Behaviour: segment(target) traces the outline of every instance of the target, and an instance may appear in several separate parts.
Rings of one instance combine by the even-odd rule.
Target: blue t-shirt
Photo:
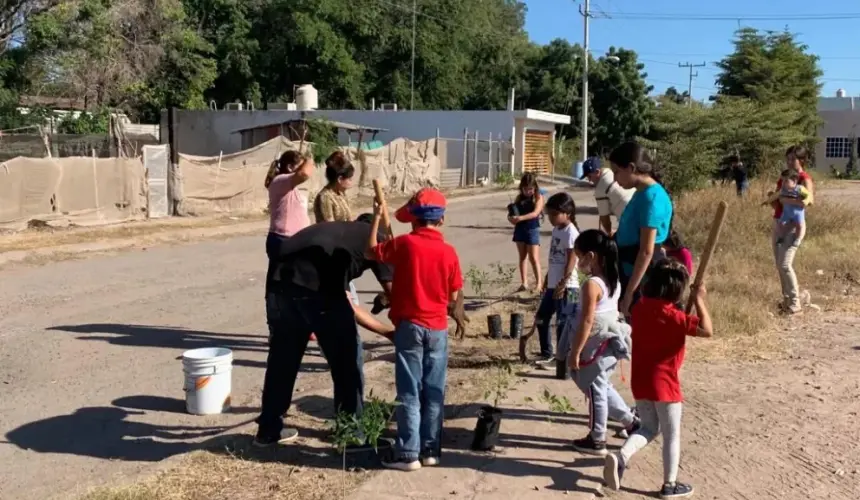
[[[636,191],[625,208],[619,220],[616,236],[616,241],[619,247],[639,245],[640,239],[640,232],[642,228],[656,228],[655,244],[660,245],[668,238],[673,211],[671,199],[665,189],[660,185],[655,183],[641,191]],[[632,264],[624,263],[623,271],[627,276],[632,273],[633,268]]]

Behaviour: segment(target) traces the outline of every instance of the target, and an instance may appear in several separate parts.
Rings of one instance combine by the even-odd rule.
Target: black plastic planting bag
[[[485,406],[480,409],[475,430],[471,448],[475,451],[492,451],[498,443],[499,439],[501,418],[502,418],[502,410],[489,406]]]

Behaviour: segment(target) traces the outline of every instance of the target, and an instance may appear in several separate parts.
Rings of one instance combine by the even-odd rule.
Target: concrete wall
[[[309,113],[308,117],[318,117],[355,124],[388,129],[388,131],[377,134],[376,139],[386,143],[399,137],[415,140],[424,140],[435,137],[438,128],[441,137],[458,139],[463,137],[464,128],[468,128],[471,136],[477,129],[482,140],[492,132],[494,139],[501,135],[503,140],[511,140],[516,111],[397,111],[321,110]],[[271,111],[216,111],[206,110],[196,111],[178,110],[176,128],[180,153],[205,156],[234,153],[242,149],[241,134],[232,132],[239,129],[270,124],[275,122],[301,118],[301,112],[281,110]],[[163,112],[161,124],[163,141],[167,142],[167,113]],[[345,143],[346,137],[344,133],[340,140]],[[552,127],[551,123],[542,126]]]
[[[815,148],[816,167],[825,171],[829,171],[830,167],[834,166],[839,169],[844,169],[848,162],[849,158],[827,158],[825,149],[827,137],[850,137],[853,133],[856,137],[860,137],[860,109],[853,110],[849,109],[837,110],[819,111],[819,115],[822,119],[824,123],[818,130],[818,135],[819,141]]]

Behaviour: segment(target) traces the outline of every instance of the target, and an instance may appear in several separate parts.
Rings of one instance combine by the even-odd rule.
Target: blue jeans
[[[441,441],[448,356],[447,347],[447,330],[432,330],[403,320],[396,328],[394,341],[396,353],[395,370],[395,377],[398,405],[396,411],[396,417],[398,430],[397,445],[398,457],[405,461],[415,461],[421,456],[439,457],[441,453]]]
[[[569,300],[575,295],[574,288],[568,288],[561,299],[554,299],[554,289],[547,289],[542,298],[536,315],[537,325],[540,347],[540,356],[547,359],[553,357],[553,341],[550,331],[551,321],[554,314],[556,317],[556,343],[558,341],[567,319],[566,310]]]

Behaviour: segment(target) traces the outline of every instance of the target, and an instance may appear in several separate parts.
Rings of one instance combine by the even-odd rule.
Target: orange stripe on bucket
[[[204,377],[196,378],[195,383],[195,390],[201,390],[207,386],[210,381],[211,377],[212,376],[208,376]]]

